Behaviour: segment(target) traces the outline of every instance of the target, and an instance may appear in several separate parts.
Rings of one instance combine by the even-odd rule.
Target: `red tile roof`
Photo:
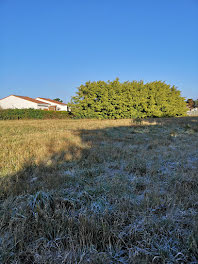
[[[54,103],[66,106],[67,104],[60,102],[58,102],[58,101],[46,98],[37,97],[40,99],[41,99]]]
[[[29,97],[25,96],[23,96],[13,95],[13,96],[26,100],[39,104],[44,104],[48,105],[48,103],[43,102]]]

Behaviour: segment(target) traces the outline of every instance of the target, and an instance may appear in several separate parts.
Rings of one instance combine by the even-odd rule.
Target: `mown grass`
[[[0,121],[0,171],[1,175],[0,202],[0,263],[162,263],[198,263],[198,178],[197,174],[198,166],[198,117],[187,118],[159,119],[134,122],[130,120],[52,120]]]

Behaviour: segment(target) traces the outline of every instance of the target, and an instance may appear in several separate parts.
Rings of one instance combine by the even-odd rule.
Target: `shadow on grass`
[[[36,165],[30,160],[25,163],[22,170],[17,173],[1,178],[1,183],[0,195],[2,203],[7,200],[1,207],[0,213],[3,217],[0,223],[0,229],[3,235],[0,241],[0,262],[5,263],[105,263],[196,263],[198,239],[197,234],[197,227],[194,216],[188,221],[180,219],[180,214],[175,225],[177,215],[173,215],[176,205],[171,208],[170,192],[175,195],[174,187],[169,186],[169,192],[161,197],[159,192],[152,189],[147,192],[147,180],[144,181],[145,171],[136,164],[136,168],[132,168],[134,173],[138,172],[140,181],[136,183],[127,199],[124,193],[127,188],[121,189],[121,185],[133,185],[126,179],[126,183],[121,179],[114,182],[112,178],[108,182],[103,178],[104,184],[98,190],[92,186],[98,182],[89,180],[97,175],[97,168],[102,167],[105,162],[115,162],[119,165],[128,153],[121,152],[124,145],[126,151],[129,144],[137,144],[136,137],[138,132],[147,133],[147,125],[134,124],[130,126],[108,127],[109,128],[91,130],[87,129],[74,132],[79,136],[86,147],[79,146],[74,143],[61,152],[54,151],[54,142],[50,142],[49,149],[51,156],[47,162],[43,161]],[[146,119],[148,123],[161,126],[178,126],[195,131],[198,127],[198,117],[162,119]],[[182,197],[186,188],[188,193],[196,193],[197,188],[196,181],[177,182],[177,192],[182,189]],[[82,177],[82,181],[71,174],[71,170],[81,170],[77,177]],[[71,196],[67,194],[72,191],[81,193]],[[134,202],[134,194],[141,199]],[[84,186],[88,187],[90,192],[83,190]],[[67,191],[65,196],[61,197],[60,193]],[[170,202],[161,204],[161,199]],[[97,196],[95,191],[103,193]],[[119,191],[121,199],[116,196]],[[165,217],[167,211],[170,218]],[[53,191],[53,195],[49,191]]]
[[[185,117],[173,117],[157,118],[150,118],[142,119],[143,122],[148,122],[149,124],[164,125],[171,125],[169,124],[176,125],[174,124],[182,125],[193,124],[193,123],[197,124],[198,122],[198,116],[187,116]]]
[[[99,163],[103,163],[109,158],[107,152],[105,152],[105,144],[113,144],[116,142],[132,143],[135,136],[134,128],[139,128],[143,130],[148,127],[144,122],[151,125],[166,126],[173,126],[177,127],[177,125],[186,129],[194,129],[195,132],[198,132],[198,117],[181,117],[179,118],[150,118],[142,120],[142,124],[138,123],[131,123],[131,126],[108,127],[108,128],[92,130],[80,130],[75,132],[81,139],[83,143],[88,143],[89,147],[83,148],[74,144],[68,147],[66,150],[58,152],[54,151],[54,147],[55,142],[51,142],[48,147],[51,156],[48,162],[45,161],[35,164],[30,160],[25,163],[22,170],[14,174],[8,175],[0,178],[0,182],[1,186],[0,191],[0,197],[3,199],[7,197],[28,193],[33,193],[39,190],[49,190],[61,186],[65,181],[65,177],[62,173],[62,169],[65,170],[75,168],[78,164],[81,168],[90,167]],[[104,150],[104,153],[100,152]]]

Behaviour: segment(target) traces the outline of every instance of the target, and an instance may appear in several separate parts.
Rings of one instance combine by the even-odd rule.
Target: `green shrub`
[[[0,120],[6,120],[25,119],[64,119],[71,118],[72,114],[68,112],[64,111],[48,111],[33,109],[3,109],[5,110],[0,109]]]
[[[187,111],[185,100],[181,95],[180,91],[175,87],[160,81],[149,82],[144,84],[143,81],[135,81],[122,83],[117,79],[111,82],[97,81],[99,82],[87,82],[79,87],[76,96],[72,97],[71,103],[69,105],[75,117],[80,118],[116,119],[125,118],[134,118],[157,117],[166,117],[185,116]]]

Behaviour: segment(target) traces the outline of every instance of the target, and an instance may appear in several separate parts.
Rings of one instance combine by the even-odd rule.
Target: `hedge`
[[[72,117],[72,115],[70,112],[62,111],[49,111],[33,109],[1,109],[0,112],[0,120],[7,120],[26,119],[67,119]]]
[[[89,81],[79,87],[75,97],[74,95],[69,106],[76,118],[88,118],[109,119],[132,118],[159,117],[168,117],[185,116],[187,112],[185,98],[181,96],[181,92],[176,87],[161,81],[157,81],[145,83],[142,81],[120,82],[118,78],[113,81],[106,82],[102,81],[93,82]]]

